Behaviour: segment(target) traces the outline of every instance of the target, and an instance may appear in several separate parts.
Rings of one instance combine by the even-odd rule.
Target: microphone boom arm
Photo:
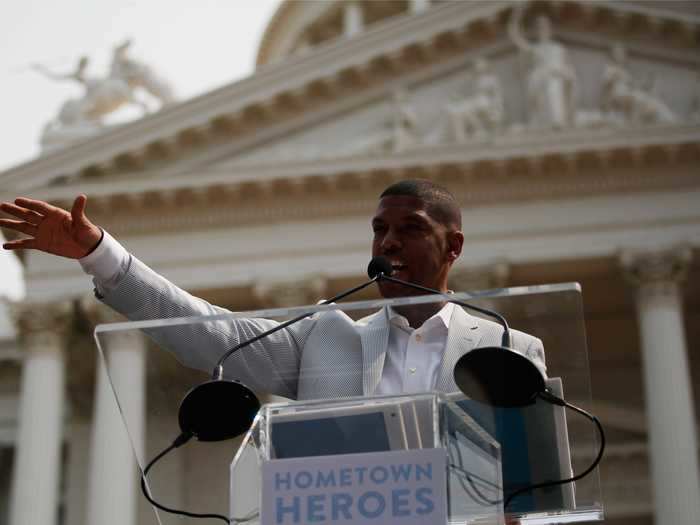
[[[226,360],[238,350],[266,337],[312,315],[315,312],[308,312],[300,315],[296,317],[281,323],[273,328],[247,340],[241,342],[224,353],[219,359],[212,375],[212,380],[221,380],[223,377],[223,365]],[[320,303],[321,305],[325,305],[333,303],[366,287],[378,281],[383,274],[378,274],[369,281],[355,287]]]

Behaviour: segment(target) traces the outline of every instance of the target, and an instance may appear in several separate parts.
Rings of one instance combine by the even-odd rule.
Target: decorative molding
[[[256,281],[253,286],[253,295],[261,308],[266,308],[270,307],[275,308],[313,304],[317,302],[319,297],[323,297],[328,288],[328,282],[326,278],[317,274],[304,279],[300,279],[293,281],[274,281],[270,280]]]
[[[657,250],[635,250],[629,249],[622,252],[620,256],[620,260],[625,276],[635,287],[646,288],[650,285],[663,285],[667,284],[676,285],[686,279],[692,260],[692,247],[683,245]]]
[[[450,273],[448,285],[453,290],[460,292],[479,290],[483,290],[506,287],[510,273],[510,267],[507,261],[499,260],[492,263],[475,266],[460,266],[454,267]]]
[[[522,137],[496,137],[484,143],[456,144],[416,147],[404,152],[299,161],[239,164],[218,170],[212,168],[183,173],[173,177],[137,178],[137,173],[124,178],[89,181],[72,181],[62,186],[51,186],[33,194],[39,198],[52,200],[73,199],[77,188],[94,197],[113,195],[137,195],[149,192],[165,193],[175,190],[220,186],[275,184],[280,181],[302,179],[317,182],[317,176],[334,177],[362,173],[386,173],[424,169],[434,172],[455,167],[463,173],[496,172],[538,173],[544,168],[553,175],[567,171],[585,171],[589,169],[620,168],[641,169],[653,164],[671,164],[696,163],[700,156],[700,124],[673,126],[657,126],[627,129],[623,135],[619,130],[584,131],[567,133],[543,132]]]
[[[20,349],[32,352],[53,352],[62,350],[62,341],[70,332],[70,322],[73,318],[74,310],[72,301],[63,301],[48,303],[35,303],[27,302],[14,304],[10,309],[18,330]]]

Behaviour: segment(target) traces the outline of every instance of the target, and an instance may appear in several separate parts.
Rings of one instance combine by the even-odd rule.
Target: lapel
[[[462,307],[455,305],[450,322],[447,341],[436,383],[436,390],[443,392],[453,392],[458,390],[453,375],[453,370],[456,363],[460,357],[473,349],[477,347],[483,335],[478,323],[478,319],[466,313]]]
[[[373,395],[381,379],[387,351],[389,332],[389,326],[387,318],[386,309],[384,308],[367,318],[367,325],[362,328],[361,335],[363,370],[363,395]]]

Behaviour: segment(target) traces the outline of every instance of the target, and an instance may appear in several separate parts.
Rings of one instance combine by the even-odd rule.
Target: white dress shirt
[[[375,394],[395,394],[425,392],[435,389],[437,379],[446,344],[450,320],[454,309],[454,303],[447,303],[441,310],[428,319],[417,329],[410,327],[406,318],[391,309],[386,310],[389,319],[390,333],[382,376]]]
[[[389,308],[385,310],[390,328],[389,339],[382,377],[375,393],[379,395],[424,392],[435,389],[437,378],[445,349],[450,321],[455,304],[447,303],[441,310],[424,322],[422,326],[416,329],[410,327],[406,318]],[[121,278],[128,270],[132,258],[127,250],[105,230],[102,240],[94,251],[79,260],[84,272],[92,276],[98,295],[103,295],[115,288]]]

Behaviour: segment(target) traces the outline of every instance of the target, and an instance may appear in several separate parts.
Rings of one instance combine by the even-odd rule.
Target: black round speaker
[[[220,441],[233,438],[246,432],[250,427],[260,407],[260,403],[254,393],[240,382],[227,380],[211,380],[195,387],[186,394],[180,405],[178,418],[181,432],[193,434],[199,441]]]
[[[462,356],[457,362],[454,369],[454,379],[460,390],[469,398],[498,407],[519,407],[529,405],[535,402],[537,394],[545,390],[545,378],[535,364],[529,359],[516,351],[503,347],[484,347],[475,349]]]

